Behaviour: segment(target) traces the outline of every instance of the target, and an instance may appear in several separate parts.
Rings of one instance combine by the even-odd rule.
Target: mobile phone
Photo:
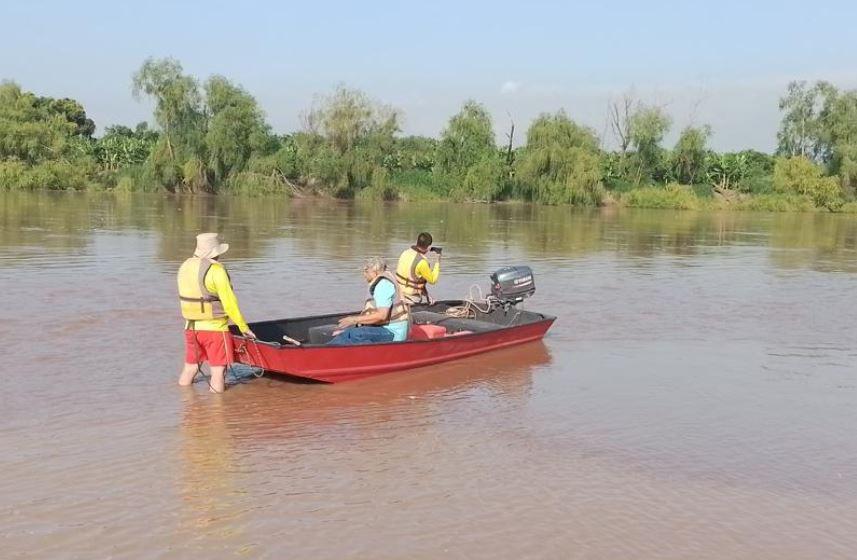
[[[442,247],[432,246],[430,249],[431,252],[434,252],[440,255],[441,253],[442,255]]]

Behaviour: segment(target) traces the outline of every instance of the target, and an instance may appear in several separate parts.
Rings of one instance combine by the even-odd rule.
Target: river
[[[838,215],[603,210],[589,211],[521,205],[404,204],[153,195],[0,193],[0,297],[5,360],[0,441],[0,547],[3,558],[427,558],[854,559],[857,555],[857,334],[857,218]],[[175,385],[183,354],[174,275],[200,231],[220,231],[231,246],[226,258],[244,313],[250,321],[355,309],[364,297],[359,262],[372,253],[393,258],[425,228],[444,249],[442,277],[435,296],[459,299],[501,265],[528,264],[536,271],[537,294],[525,306],[559,316],[544,341],[435,367],[332,386],[243,377],[222,396],[209,395],[203,383],[185,390]]]

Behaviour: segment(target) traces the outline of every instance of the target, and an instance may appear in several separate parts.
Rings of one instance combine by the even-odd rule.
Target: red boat
[[[542,338],[554,322],[555,317],[519,309],[512,303],[497,299],[484,311],[474,309],[470,319],[452,316],[447,311],[463,308],[465,301],[443,301],[428,305],[413,306],[411,331],[408,341],[342,346],[329,346],[325,343],[330,340],[340,318],[354,313],[329,315],[261,322],[249,325],[259,339],[254,341],[244,337],[235,329],[232,334],[235,345],[235,361],[270,372],[330,383],[355,380],[385,373],[425,366],[457,359]],[[290,339],[295,342],[282,342]]]

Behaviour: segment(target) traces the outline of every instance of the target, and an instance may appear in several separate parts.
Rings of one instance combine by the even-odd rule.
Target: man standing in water
[[[406,250],[400,255],[396,272],[396,278],[405,301],[412,304],[419,303],[432,303],[432,299],[429,295],[426,287],[427,283],[434,285],[438,280],[440,272],[441,249],[431,247],[433,240],[431,234],[423,232],[418,235],[416,244]],[[437,260],[432,268],[429,264],[426,255],[430,250],[437,255]]]
[[[225,368],[231,362],[233,350],[232,341],[228,331],[228,320],[232,320],[246,337],[255,339],[255,334],[250,330],[241,313],[226,269],[217,259],[228,250],[229,244],[221,243],[217,233],[202,233],[197,236],[197,244],[194,256],[186,260],[181,266],[178,273],[178,289],[182,315],[185,319],[185,363],[179,378],[179,386],[190,386],[203,362],[208,362],[210,369],[210,391],[221,394],[225,388]]]

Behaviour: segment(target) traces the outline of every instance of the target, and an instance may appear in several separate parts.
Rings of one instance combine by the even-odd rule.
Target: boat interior
[[[471,307],[473,311],[472,318],[457,317],[449,313],[465,305],[464,301],[438,301],[431,305],[415,305],[412,309],[412,325],[410,331],[409,340],[425,340],[481,333],[517,326],[539,322],[553,317],[539,313],[527,311],[514,306],[493,308],[487,313]],[[352,312],[310,317],[297,318],[251,323],[250,327],[262,342],[283,344],[283,337],[287,336],[305,345],[323,345],[331,340],[339,319],[358,312]],[[238,334],[237,328],[232,326],[233,333]]]

